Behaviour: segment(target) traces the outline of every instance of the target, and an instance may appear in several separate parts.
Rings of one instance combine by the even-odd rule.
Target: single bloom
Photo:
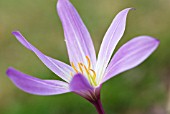
[[[31,51],[35,53],[42,62],[53,72],[60,77],[64,81],[52,80],[44,80],[33,77],[23,73],[11,67],[7,69],[7,74],[14,84],[19,88],[24,91],[28,93],[39,95],[52,95],[61,94],[69,92],[73,92],[83,97],[95,105],[99,113],[100,114],[104,114],[101,104],[100,99],[100,91],[102,84],[111,78],[125,71],[135,67],[141,63],[157,48],[159,44],[158,40],[149,36],[139,36],[131,40],[126,43],[117,51],[112,58],[112,54],[116,46],[123,35],[125,29],[126,23],[127,13],[134,8],[129,8],[125,9],[118,13],[112,22],[104,37],[98,54],[98,58],[96,60],[96,54],[92,40],[90,35],[87,29],[73,5],[67,0],[58,0],[57,6],[57,10],[63,26],[66,44],[70,62],[70,66],[60,61],[45,55],[26,40],[18,30],[12,33],[17,39],[21,44]]]

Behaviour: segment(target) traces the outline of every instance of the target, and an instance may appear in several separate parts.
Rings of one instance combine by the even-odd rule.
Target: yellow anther
[[[78,73],[78,71],[75,66],[73,62],[71,62],[71,66],[72,66],[76,73]]]
[[[83,64],[82,63],[78,63],[79,69],[82,74],[83,74],[83,68],[82,70]]]
[[[93,78],[95,81],[96,77],[96,72],[92,69],[89,70],[93,73]]]
[[[87,55],[86,57],[88,64],[88,69],[92,68],[91,67],[91,62],[89,57]]]
[[[97,86],[96,79],[96,72],[91,68],[91,66],[92,68],[90,59],[87,55],[86,57],[87,61],[87,66],[83,63],[80,62],[75,66],[73,62],[71,62],[71,65],[73,69],[75,72],[71,72],[70,75],[73,76],[74,76],[74,73],[81,73],[85,76],[86,76],[89,81],[91,85],[96,86]]]
[[[83,65],[85,70],[88,76],[90,74],[89,71],[85,65]]]

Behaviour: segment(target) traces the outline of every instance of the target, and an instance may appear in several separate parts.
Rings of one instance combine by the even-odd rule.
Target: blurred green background
[[[158,38],[161,42],[159,48],[143,63],[139,66],[131,70],[121,74],[113,78],[103,85],[101,95],[104,108],[107,114],[168,114],[168,110],[170,107],[170,100],[168,101],[170,94],[168,95],[170,88],[170,52],[169,48],[170,42],[170,0],[102,0],[71,0],[71,1],[77,9],[90,32],[97,52],[98,52],[101,42],[106,31],[115,15],[124,8],[133,7],[138,9],[130,12],[128,16],[126,31],[121,41],[117,47],[117,49],[124,43],[134,37],[140,35],[149,35]],[[56,12],[56,0],[0,0],[0,114],[95,114],[96,112],[94,107],[84,99],[72,93],[55,96],[37,96],[28,94],[18,89],[9,79],[5,74],[6,70],[10,65],[30,75],[44,79],[60,79],[52,73],[36,56],[21,45],[10,33],[15,30],[20,30],[21,32],[30,42],[47,55],[65,62],[69,64],[61,23]]]

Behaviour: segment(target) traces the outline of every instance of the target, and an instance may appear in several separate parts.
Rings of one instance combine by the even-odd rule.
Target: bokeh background
[[[170,0],[102,0],[71,0],[71,1],[77,9],[90,32],[97,52],[98,52],[101,42],[106,31],[115,15],[124,8],[133,7],[138,9],[130,12],[128,16],[127,25],[125,34],[116,49],[117,49],[124,43],[134,37],[140,35],[149,35],[158,38],[161,42],[159,48],[143,63],[139,66],[129,71],[123,73],[113,78],[104,84],[101,93],[102,101],[106,114],[168,114],[168,110],[170,110],[170,84],[170,48],[169,50],[170,42]],[[0,114],[95,114],[96,112],[94,107],[84,99],[72,93],[55,96],[37,96],[28,94],[16,88],[5,74],[6,70],[10,65],[30,75],[44,79],[60,79],[52,73],[36,56],[21,45],[10,33],[15,30],[20,30],[27,39],[29,41],[44,53],[52,57],[60,60],[69,63],[61,23],[56,12],[56,0],[0,0]]]

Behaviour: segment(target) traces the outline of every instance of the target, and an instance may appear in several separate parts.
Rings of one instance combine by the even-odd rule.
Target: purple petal
[[[123,34],[125,30],[127,14],[128,14],[129,10],[133,9],[132,8],[128,8],[124,10],[117,14],[117,15],[113,21],[111,25],[105,35],[103,40],[99,51],[97,63],[96,67],[97,77],[97,82],[100,83],[102,79],[102,77],[104,73],[109,61],[114,50],[117,44],[123,35]]]
[[[88,56],[92,62],[92,67],[94,67],[94,65],[96,62],[96,56],[92,40],[91,39],[90,35],[88,31],[80,17],[78,13],[74,7],[69,1],[70,0],[58,0],[57,7],[58,13],[62,22],[62,23],[64,30],[65,39],[69,56],[70,62],[74,62],[76,65],[80,62],[87,64],[85,65],[89,64],[87,62],[86,56]]]
[[[159,43],[160,42],[156,39],[149,36],[140,36],[131,40],[122,46],[117,52],[114,56],[109,64],[107,69],[106,70],[105,76],[103,82],[104,82],[116,75],[120,73],[135,67],[141,63],[152,54],[153,51],[158,47]]]
[[[68,82],[70,81],[72,77],[71,77],[70,73],[73,72],[72,66],[71,68],[69,65],[68,65],[64,63],[54,59],[45,55],[37,49],[32,45],[24,38],[20,32],[16,31],[16,32],[11,33],[16,37],[18,41],[28,49],[35,53],[44,64],[52,71],[57,75],[64,80]]]
[[[88,90],[90,90],[88,91],[93,90],[93,88],[85,77],[86,76],[84,76],[80,74],[76,74],[73,78],[71,82],[70,83],[70,89],[73,91],[77,91]]]
[[[96,99],[100,97],[100,87],[95,88],[91,86],[87,79],[81,74],[78,74],[74,75],[74,76],[71,82],[70,83],[70,91],[74,92],[79,95],[85,98],[91,102],[95,101]]]
[[[63,81],[51,80],[42,80],[28,75],[20,72],[21,71],[16,70],[13,68],[8,68],[7,73],[7,74],[12,81],[17,87],[26,92],[31,94],[42,95],[52,95],[65,93],[70,92],[69,90],[68,83],[62,82]]]

